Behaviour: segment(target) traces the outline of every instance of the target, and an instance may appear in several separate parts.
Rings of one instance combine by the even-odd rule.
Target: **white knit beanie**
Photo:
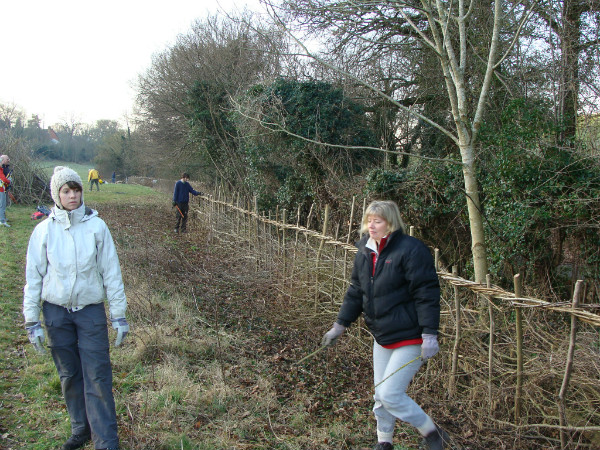
[[[56,166],[50,182],[51,196],[57,206],[62,209],[59,193],[61,187],[66,183],[70,181],[76,182],[82,189],[82,203],[83,201],[83,184],[81,179],[79,175],[73,170],[65,166]]]

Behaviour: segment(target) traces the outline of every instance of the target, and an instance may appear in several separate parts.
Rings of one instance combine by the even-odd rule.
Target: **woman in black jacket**
[[[358,250],[353,267],[351,284],[345,296],[336,321],[323,338],[322,345],[327,346],[334,344],[348,326],[362,315],[374,338],[373,357],[375,392],[374,396],[375,404],[373,409],[377,422],[378,442],[374,450],[393,450],[393,432],[396,418],[415,426],[424,437],[426,448],[433,450],[443,450],[450,438],[406,393],[408,386],[424,361],[434,356],[440,350],[437,340],[440,312],[440,295],[439,282],[430,251],[421,241],[405,234],[405,227],[396,204],[391,201],[375,201],[368,206],[363,217],[361,232],[368,233],[357,244]]]

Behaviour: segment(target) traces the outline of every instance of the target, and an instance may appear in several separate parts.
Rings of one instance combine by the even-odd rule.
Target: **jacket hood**
[[[89,220],[90,218],[98,216],[97,211],[89,208],[83,203],[76,209],[72,211],[68,211],[59,208],[55,205],[52,209],[49,218],[54,220],[64,225],[64,229],[67,229],[79,222]]]

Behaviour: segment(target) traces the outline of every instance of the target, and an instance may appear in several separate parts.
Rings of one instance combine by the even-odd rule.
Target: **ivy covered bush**
[[[555,142],[558,131],[550,115],[551,109],[548,104],[527,102],[521,99],[509,103],[497,120],[498,126],[483,128],[478,162],[480,189],[485,221],[490,270],[495,280],[510,285],[513,274],[521,273],[527,283],[545,288],[563,297],[570,295],[571,278],[575,276],[598,279],[600,258],[600,240],[598,229],[600,222],[600,170],[581,143],[577,148],[562,147]],[[470,238],[461,166],[453,161],[446,162],[417,160],[406,168],[377,169],[370,171],[367,177],[367,194],[374,198],[389,198],[398,202],[408,224],[418,228],[422,238],[441,249],[443,261],[449,266],[458,264],[463,274],[470,277],[470,255],[463,252],[469,248]]]
[[[246,151],[247,165],[253,169],[248,180],[253,186],[266,178],[268,188],[261,197],[261,204],[268,207],[275,204],[293,211],[299,207],[308,208],[313,202],[334,204],[344,194],[356,175],[360,175],[365,168],[377,163],[378,157],[373,158],[372,151],[350,149],[351,146],[378,146],[363,106],[347,96],[343,89],[330,83],[318,81],[302,81],[278,78],[272,84],[248,91],[248,97],[253,97],[255,123],[261,123],[254,134],[246,133],[242,146]]]
[[[597,230],[600,214],[600,173],[597,166],[588,156],[582,143],[575,147],[561,146],[555,138],[559,131],[549,114],[550,108],[548,104],[515,100],[505,108],[501,117],[502,127],[498,130],[483,130],[482,141],[485,148],[482,159],[480,180],[484,207],[490,230],[488,248],[493,271],[505,270],[506,274],[523,273],[532,281],[549,283],[564,295],[568,293],[569,280],[564,277],[579,271],[581,275],[597,278],[599,240]]]

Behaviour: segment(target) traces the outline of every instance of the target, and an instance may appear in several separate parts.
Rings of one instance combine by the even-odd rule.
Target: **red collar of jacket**
[[[372,275],[376,274],[375,273],[375,268],[378,257],[378,256],[386,245],[389,235],[386,236],[382,238],[377,246],[377,252],[371,252],[372,261],[372,265],[373,269],[372,270]]]

